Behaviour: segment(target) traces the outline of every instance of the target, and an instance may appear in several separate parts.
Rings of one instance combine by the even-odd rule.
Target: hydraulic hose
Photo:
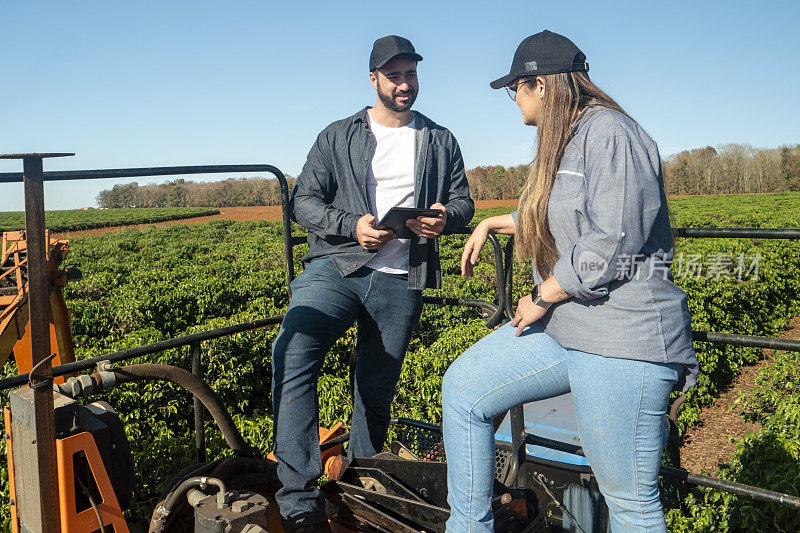
[[[220,398],[206,383],[186,370],[174,366],[158,364],[136,364],[118,368],[109,369],[114,375],[116,382],[113,386],[121,383],[154,380],[169,381],[189,391],[197,397],[208,411],[220,430],[227,444],[238,456],[253,457],[253,450],[247,445],[228,412],[223,406]],[[97,372],[91,375],[92,380],[101,388],[109,388],[108,384],[104,384],[104,372]]]
[[[186,480],[177,487],[169,496],[166,500],[157,505],[153,513],[150,524],[149,533],[159,533],[164,530],[166,519],[179,502],[183,495],[196,486],[204,488],[208,485],[213,485],[218,488],[217,499],[218,508],[222,509],[224,505],[227,491],[224,482],[218,479],[204,476],[196,476]]]

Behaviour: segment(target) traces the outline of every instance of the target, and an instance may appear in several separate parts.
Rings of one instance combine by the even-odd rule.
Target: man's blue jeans
[[[422,308],[421,291],[407,289],[407,275],[387,274],[364,267],[344,278],[330,259],[326,257],[313,260],[291,285],[293,296],[273,347],[273,374],[274,452],[278,463],[278,475],[283,485],[276,496],[284,521],[291,527],[322,522],[326,520],[320,492],[314,483],[323,472],[319,449],[317,377],[324,357],[333,344],[356,320],[358,325],[353,414],[348,452],[349,457],[369,457],[382,451],[390,419],[390,405],[394,396],[406,349]]]
[[[447,531],[455,533],[493,532],[493,517],[490,509],[495,456],[492,418],[516,405],[548,398],[572,391],[581,444],[609,508],[612,532],[667,532],[658,489],[658,474],[662,449],[668,432],[666,416],[669,395],[681,372],[681,365],[611,358],[563,348],[535,323],[519,337],[515,337],[516,328],[505,325],[472,346],[453,363],[445,375],[443,385],[443,423],[445,450],[448,461],[448,501],[451,507],[451,516],[447,523]]]

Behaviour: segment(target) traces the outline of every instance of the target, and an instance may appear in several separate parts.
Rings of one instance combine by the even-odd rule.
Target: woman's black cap
[[[402,54],[407,55],[416,61],[423,61],[422,55],[417,54],[411,42],[407,39],[394,35],[391,35],[377,39],[374,43],[369,62],[369,71],[383,67],[389,60],[398,55]]]
[[[586,57],[572,41],[559,34],[546,30],[528,37],[521,42],[515,53],[509,74],[490,83],[491,88],[498,89],[504,87],[518,77],[542,75],[576,71],[589,71],[589,66]]]

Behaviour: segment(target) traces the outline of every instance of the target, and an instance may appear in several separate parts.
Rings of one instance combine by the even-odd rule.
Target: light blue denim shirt
[[[699,366],[692,345],[692,334],[686,294],[675,284],[669,267],[674,251],[659,154],[656,144],[638,124],[621,113],[602,107],[589,107],[582,112],[574,125],[551,192],[548,207],[548,224],[560,257],[552,271],[560,286],[572,297],[551,307],[540,322],[545,331],[564,347],[610,357],[684,364],[685,371],[681,386],[685,391],[695,383]],[[543,280],[534,266],[534,279],[537,284]]]

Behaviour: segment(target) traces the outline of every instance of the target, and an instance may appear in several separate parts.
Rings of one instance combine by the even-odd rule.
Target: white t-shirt
[[[372,213],[379,222],[392,207],[414,207],[415,119],[406,126],[395,128],[380,125],[370,117],[369,124],[377,142],[376,150],[367,174],[367,187]],[[408,272],[410,240],[394,238],[378,250],[366,266],[386,273],[399,274]]]

